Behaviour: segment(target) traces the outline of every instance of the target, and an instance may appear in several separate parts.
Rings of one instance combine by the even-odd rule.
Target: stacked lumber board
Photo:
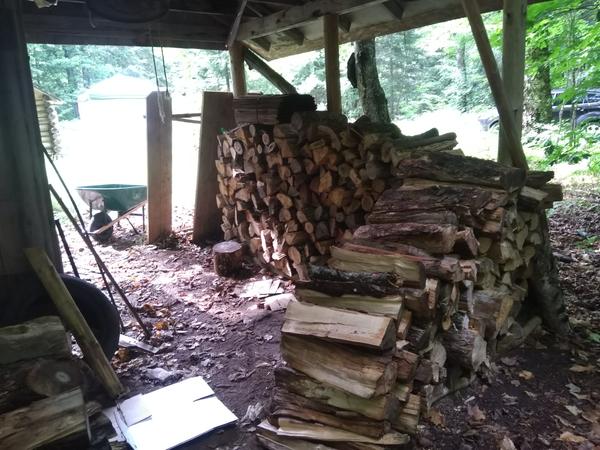
[[[363,224],[330,245],[327,265],[308,265],[308,280],[296,281],[298,303],[289,305],[282,331],[281,353],[287,366],[276,369],[273,411],[268,420],[259,427],[258,438],[267,448],[309,448],[317,442],[325,448],[401,448],[416,431],[420,415],[427,412],[434,402],[467,384],[500,352],[519,344],[541,323],[539,308],[527,296],[534,269],[534,259],[544,242],[542,223],[546,209],[561,198],[560,186],[547,183],[554,175],[549,172],[530,172],[464,156],[448,148],[443,151],[405,149],[395,139],[385,141],[391,148],[390,186],[379,195]]]
[[[353,231],[365,223],[365,215],[370,213],[379,197],[391,185],[398,162],[398,150],[417,152],[421,151],[456,152],[456,136],[452,133],[440,135],[435,128],[417,136],[405,136],[393,125],[372,123],[364,117],[349,125],[345,116],[328,112],[306,111],[292,114],[289,123],[265,124],[243,124],[219,136],[217,166],[219,191],[216,201],[222,213],[222,229],[226,240],[235,239],[248,243],[251,251],[262,263],[267,264],[278,273],[307,280],[307,263],[325,263],[334,241],[351,237]]]
[[[251,95],[234,98],[233,103],[235,121],[239,124],[252,123],[270,124],[285,123],[289,122],[293,113],[300,111],[316,111],[316,105],[313,97],[309,95],[293,94],[285,95]]]

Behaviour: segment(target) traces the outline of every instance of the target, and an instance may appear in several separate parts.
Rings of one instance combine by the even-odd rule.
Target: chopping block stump
[[[213,246],[213,257],[214,271],[221,276],[230,276],[236,274],[242,267],[243,248],[240,243],[233,241],[224,241]]]

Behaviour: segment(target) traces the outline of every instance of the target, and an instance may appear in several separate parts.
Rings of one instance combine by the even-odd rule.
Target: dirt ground
[[[142,240],[125,221],[107,244],[96,246],[99,252],[153,333],[151,343],[161,350],[155,355],[132,349],[121,349],[113,359],[118,375],[132,393],[147,392],[183,378],[200,375],[209,383],[219,398],[241,419],[237,424],[186,444],[187,449],[259,449],[253,435],[254,427],[268,411],[274,368],[280,362],[279,345],[283,314],[258,308],[262,302],[258,299],[239,296],[247,283],[272,276],[249,263],[240,279],[220,278],[213,273],[210,246],[200,247],[190,244],[191,211],[175,209],[175,235],[165,246],[143,245]],[[503,356],[468,388],[440,401],[419,427],[416,446],[425,449],[600,449],[600,392],[599,388],[600,326],[600,193],[582,188],[568,192],[567,199],[551,212],[550,221],[552,240],[558,258],[562,284],[573,330],[572,336],[559,338],[545,332],[529,340],[524,347]],[[91,257],[65,219],[60,218],[82,277],[101,287],[102,281]],[[124,334],[138,339],[144,336],[116,297],[125,326]],[[288,283],[282,283],[285,290],[292,290]],[[67,259],[64,267],[70,272]]]

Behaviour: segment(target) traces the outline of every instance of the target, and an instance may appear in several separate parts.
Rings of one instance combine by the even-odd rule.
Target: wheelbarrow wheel
[[[103,292],[93,285],[85,281],[62,273],[61,278],[89,326],[108,359],[112,358],[118,347],[120,333],[119,314],[115,307],[104,294]],[[56,309],[49,297],[45,296],[38,300],[26,314],[27,320],[46,315],[59,315]]]
[[[90,226],[90,232],[93,232],[97,230],[110,223],[112,219],[108,213],[102,211],[94,215],[92,222]],[[113,226],[112,226],[102,232],[97,234],[92,234],[92,237],[97,241],[103,243],[107,242],[113,234]]]

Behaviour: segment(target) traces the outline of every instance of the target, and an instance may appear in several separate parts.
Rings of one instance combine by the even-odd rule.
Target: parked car
[[[595,88],[587,91],[584,97],[575,104],[575,125],[583,127],[591,134],[600,135],[600,88]],[[551,91],[552,99],[552,115],[554,120],[558,121],[562,119],[568,120],[571,116],[573,105],[572,103],[564,103],[560,96],[564,91],[564,89],[555,89]],[[487,131],[496,129],[499,125],[499,118],[496,110],[492,110],[478,118],[483,129]]]

